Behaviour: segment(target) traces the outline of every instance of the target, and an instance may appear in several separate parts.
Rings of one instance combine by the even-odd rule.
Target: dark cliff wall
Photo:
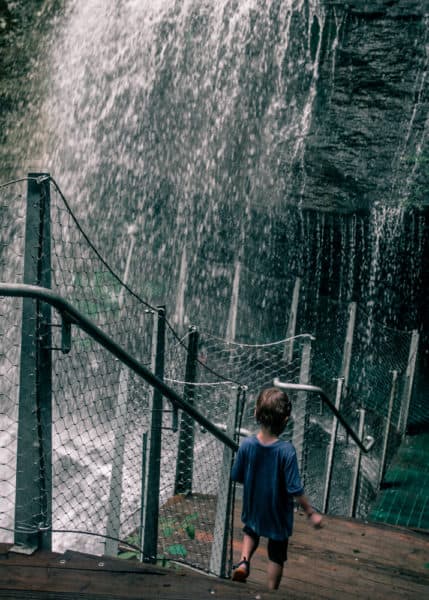
[[[429,147],[427,118],[429,106],[429,87],[428,64],[429,50],[428,23],[425,14],[426,2],[382,0],[368,2],[362,1],[328,3],[330,12],[323,34],[325,38],[312,131],[308,140],[305,161],[307,183],[304,201],[307,206],[350,211],[366,209],[378,202],[384,205],[428,205],[429,165]],[[335,36],[338,41],[333,45]]]
[[[329,4],[337,6],[347,6],[352,14],[363,14],[368,15],[398,18],[418,16],[419,17],[427,15],[429,7],[427,0],[344,0],[341,2],[331,0]]]
[[[28,111],[36,99],[31,97],[28,92],[32,71],[40,69],[39,59],[45,42],[46,34],[52,26],[52,21],[64,5],[64,0],[0,0],[0,179],[4,179],[17,174],[17,164],[23,169],[23,150],[11,141],[11,133],[14,129],[14,124],[19,116]]]

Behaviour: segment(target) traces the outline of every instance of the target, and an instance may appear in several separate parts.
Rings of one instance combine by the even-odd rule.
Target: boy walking
[[[260,537],[268,538],[267,550],[268,556],[267,576],[269,590],[278,590],[282,576],[284,564],[287,559],[288,538],[292,535],[293,523],[294,499],[298,502],[315,528],[321,527],[322,517],[312,507],[305,495],[301,482],[295,449],[291,443],[279,440],[279,435],[284,431],[291,412],[291,403],[286,393],[276,388],[268,388],[261,391],[256,402],[255,417],[260,426],[260,430],[256,435],[245,439],[239,449],[232,468],[232,480],[243,484],[242,521],[244,525],[241,557],[239,562],[234,568],[232,576],[233,581],[245,581],[250,574],[250,561],[259,543]]]

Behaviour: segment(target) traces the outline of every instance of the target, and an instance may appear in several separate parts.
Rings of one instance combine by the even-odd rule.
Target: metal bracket
[[[62,326],[61,339],[61,350],[63,354],[67,354],[71,351],[72,343],[72,338],[71,327],[72,323],[63,313],[62,317],[62,321],[61,328]]]
[[[39,185],[42,183],[51,179],[49,175],[45,174],[47,175],[41,175],[35,178],[36,183]]]
[[[51,346],[48,348],[45,347],[45,349],[60,351],[64,354],[68,354],[71,350],[72,344],[71,328],[72,322],[63,314],[60,315],[62,320],[61,325],[54,323],[48,323],[49,326],[54,327],[61,327],[61,347]]]
[[[164,429],[169,429],[173,431],[175,434],[178,430],[178,408],[172,403],[171,402],[172,406],[171,410],[163,410],[164,413],[171,413],[172,415],[172,422],[171,427],[164,427]]]

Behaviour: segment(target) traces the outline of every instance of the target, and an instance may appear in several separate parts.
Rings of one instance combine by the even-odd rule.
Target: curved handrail
[[[172,402],[174,406],[186,412],[215,437],[234,451],[238,450],[238,444],[216,426],[172,389],[168,386],[146,367],[132,356],[105,333],[92,321],[66,300],[49,289],[38,286],[26,284],[18,284],[0,283],[0,296],[32,298],[46,302],[58,310],[64,322],[78,326],[123,363],[144,379],[153,387]]]
[[[355,432],[347,422],[331,400],[328,397],[321,387],[305,384],[298,384],[283,382],[278,378],[275,378],[273,382],[274,387],[287,390],[304,391],[313,392],[319,394],[324,402],[329,408],[354,441],[363,452],[367,453],[372,447],[375,441],[372,436],[365,436],[366,443],[363,443]]]

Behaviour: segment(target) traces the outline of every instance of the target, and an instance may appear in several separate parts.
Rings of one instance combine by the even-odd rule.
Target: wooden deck
[[[397,527],[361,523],[357,521],[326,517],[323,530],[312,530],[303,514],[296,514],[295,531],[289,547],[289,558],[280,590],[270,593],[265,591],[265,548],[263,544],[253,558],[251,575],[247,583],[241,584],[206,576],[185,568],[175,571],[123,560],[95,557],[72,552],[58,554],[39,551],[31,556],[10,552],[10,545],[0,545],[0,598],[14,600],[124,600],[129,599],[150,600],[206,600],[215,598],[226,600],[260,599],[273,598],[293,600],[387,599],[392,600],[422,599],[429,596],[429,535]],[[240,523],[237,515],[234,546],[235,554],[239,555]]]
[[[326,516],[323,530],[313,530],[304,515],[297,514],[295,520],[295,530],[289,545],[289,554],[284,576],[277,597],[297,600],[312,599],[323,600],[384,599],[395,600],[422,599],[429,596],[429,534],[382,524],[372,524]],[[252,579],[263,584],[265,576],[265,549],[260,548],[252,565]]]

